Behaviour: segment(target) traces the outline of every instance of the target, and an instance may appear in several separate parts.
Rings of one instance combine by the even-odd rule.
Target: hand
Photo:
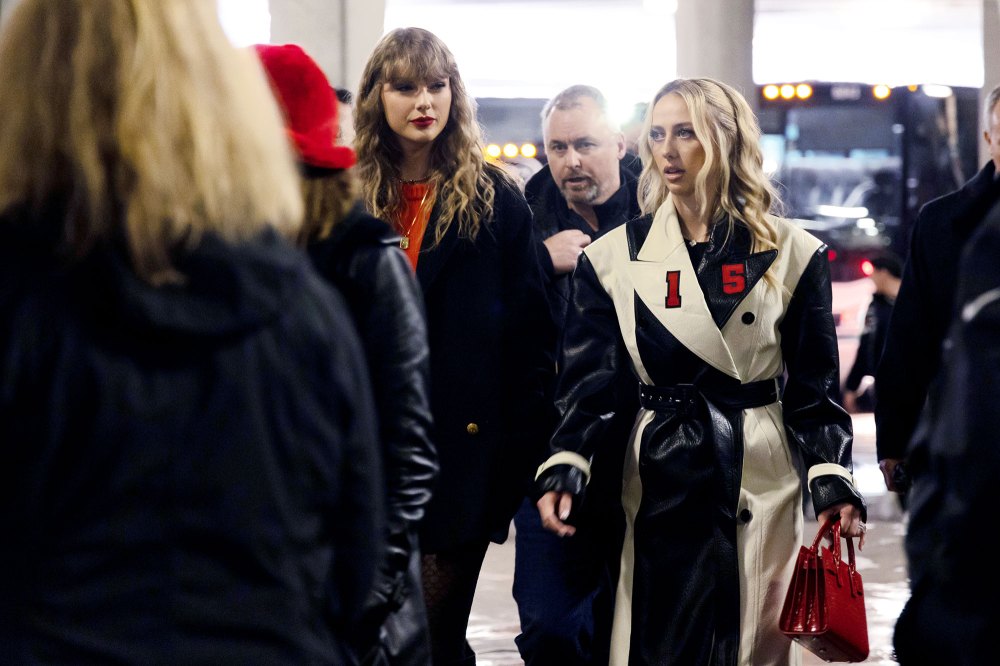
[[[590,244],[591,240],[587,234],[577,229],[571,229],[558,232],[543,241],[551,257],[555,274],[559,275],[571,272],[575,269],[579,256],[585,247]]]
[[[879,467],[882,473],[887,490],[898,493],[903,490],[896,486],[894,479],[894,472],[897,465],[903,463],[903,459],[887,458],[879,461]]]
[[[861,513],[859,509],[852,504],[845,502],[830,507],[822,512],[817,519],[820,524],[825,524],[826,521],[839,515],[841,528],[841,534],[846,537],[859,537],[858,550],[863,550],[866,534],[867,526],[861,519]]]
[[[857,399],[857,394],[855,391],[845,390],[843,392],[843,405],[846,411],[853,414],[858,412]]]
[[[563,522],[569,517],[572,508],[573,498],[572,494],[563,492],[549,491],[540,498],[536,505],[539,511],[542,524],[546,529],[554,532],[561,537],[575,535],[576,528]]]

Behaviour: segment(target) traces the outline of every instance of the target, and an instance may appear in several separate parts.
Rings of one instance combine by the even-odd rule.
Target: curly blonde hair
[[[640,154],[644,167],[638,184],[641,211],[645,214],[654,213],[667,198],[668,190],[656,165],[649,137],[653,107],[667,94],[676,94],[684,100],[690,113],[695,135],[699,138],[706,154],[704,166],[697,175],[695,185],[696,198],[702,210],[712,210],[714,223],[728,217],[730,226],[739,222],[750,230],[758,250],[776,249],[777,245],[777,231],[768,214],[780,212],[781,204],[776,191],[763,170],[763,156],[760,146],[760,129],[755,115],[743,96],[730,86],[709,77],[672,80],[659,90],[647,108],[643,129],[644,140],[640,141]],[[719,183],[716,191],[708,192],[708,182]]]
[[[311,241],[322,240],[330,236],[334,228],[347,217],[354,205],[356,182],[351,169],[330,170],[311,168],[307,168],[302,183],[302,190],[305,212],[303,224],[297,239],[299,245],[305,246]]]
[[[402,28],[391,31],[379,41],[365,66],[356,98],[354,145],[358,156],[357,173],[362,200],[371,214],[384,219],[393,220],[402,204],[400,186],[400,165],[403,155],[396,136],[388,124],[382,100],[383,84],[401,81],[422,81],[439,78],[448,79],[452,96],[449,120],[431,148],[431,181],[434,185],[440,213],[433,243],[438,244],[452,224],[457,224],[459,236],[474,239],[490,216],[496,192],[491,174],[496,178],[509,180],[501,169],[488,165],[484,157],[482,133],[476,119],[475,101],[467,92],[452,54],[445,44],[433,34],[420,28]]]
[[[118,234],[125,236],[135,273],[152,284],[182,281],[170,258],[176,250],[195,246],[203,233],[213,232],[231,243],[249,239],[269,226],[292,238],[298,231],[302,209],[298,178],[278,110],[255,55],[233,47],[220,27],[213,3],[202,0],[23,0],[7,18],[0,49],[0,212],[18,206],[37,212],[57,201],[66,215],[37,222],[52,225],[53,236],[76,257],[83,257],[97,241]]]

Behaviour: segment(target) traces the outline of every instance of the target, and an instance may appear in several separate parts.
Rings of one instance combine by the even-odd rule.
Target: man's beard
[[[564,184],[562,192],[567,201],[572,203],[591,204],[598,198],[600,190],[596,182],[588,178],[589,182],[586,188],[582,190],[578,189],[572,188]]]

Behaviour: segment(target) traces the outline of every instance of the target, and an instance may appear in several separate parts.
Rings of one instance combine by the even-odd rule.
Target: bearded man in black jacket
[[[609,115],[606,100],[600,91],[590,86],[575,85],[559,93],[546,104],[542,112],[543,135],[548,164],[527,182],[525,193],[534,216],[540,262],[548,277],[548,292],[554,320],[561,329],[568,305],[570,279],[582,249],[602,234],[638,216],[637,181],[638,159],[626,153],[624,136]],[[576,665],[606,663],[606,638],[599,638],[610,626],[610,602],[613,595],[603,553],[617,553],[614,547],[605,552],[604,545],[615,541],[603,538],[617,533],[617,515],[596,513],[614,502],[591,501],[577,518],[579,530],[572,539],[562,539],[543,528],[533,502],[526,499],[514,520],[516,531],[516,553],[514,595],[518,605],[522,633],[515,639],[527,666],[543,664]],[[587,493],[620,493],[621,457],[612,451],[595,474]],[[627,441],[627,429],[616,441]],[[621,413],[634,414],[634,409],[625,408]]]

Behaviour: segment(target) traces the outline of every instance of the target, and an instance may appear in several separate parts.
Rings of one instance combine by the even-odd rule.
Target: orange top
[[[415,272],[419,253],[430,216],[433,205],[433,184],[427,180],[420,182],[401,182],[401,191],[403,203],[394,220],[395,227],[402,237],[400,246],[406,254]]]

